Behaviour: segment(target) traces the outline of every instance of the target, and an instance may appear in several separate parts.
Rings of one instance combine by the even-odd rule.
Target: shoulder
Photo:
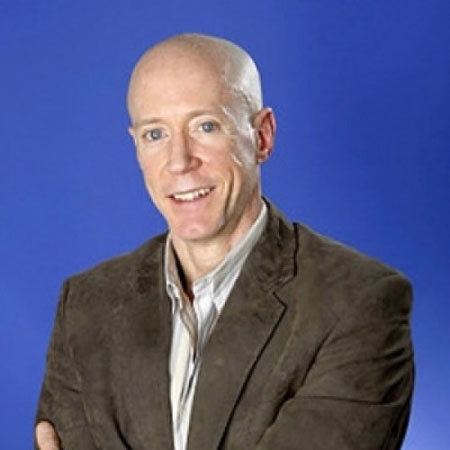
[[[159,258],[164,246],[166,235],[161,234],[145,242],[133,250],[106,260],[80,273],[72,275],[69,280],[76,283],[91,282],[100,283],[114,279],[118,276],[125,276],[140,269],[147,259]]]
[[[380,261],[342,243],[322,235],[302,224],[296,224],[298,244],[298,250],[296,259],[297,267],[297,282],[304,286],[313,297],[313,301],[329,308],[338,316],[349,313],[349,309],[359,313],[363,310],[369,310],[372,306],[383,310],[384,315],[399,310],[410,311],[411,286],[409,281],[405,275],[396,269]]]
[[[332,267],[340,273],[348,275],[351,272],[363,276],[379,276],[391,274],[401,274],[398,270],[379,260],[363,253],[356,249],[343,243],[323,235],[303,224],[296,223],[297,237],[299,245],[299,256],[304,264],[314,264],[316,268],[326,270]]]
[[[132,251],[104,261],[84,271],[69,277],[64,283],[62,301],[76,308],[84,308],[82,306],[99,307],[107,302],[108,308],[114,307],[114,303],[123,301],[131,292],[136,291],[141,275],[145,273],[146,280],[150,283],[159,275],[158,271],[162,269],[163,252],[166,235],[162,234],[151,239]]]

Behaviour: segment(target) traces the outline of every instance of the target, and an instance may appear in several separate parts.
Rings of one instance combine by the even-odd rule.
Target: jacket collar
[[[195,296],[200,291],[208,287],[209,294],[208,295],[214,303],[218,312],[221,312],[224,302],[219,300],[217,295],[227,285],[238,276],[247,257],[261,236],[266,224],[267,218],[267,205],[263,203],[261,210],[256,220],[247,232],[241,239],[228,253],[219,265],[209,272],[193,283],[192,289]],[[172,312],[174,312],[176,299],[180,299],[180,293],[182,289],[176,261],[175,251],[171,243],[170,233],[167,238],[165,246],[164,269],[167,293],[172,299]]]

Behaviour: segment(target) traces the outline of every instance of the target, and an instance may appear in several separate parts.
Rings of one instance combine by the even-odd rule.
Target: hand
[[[59,439],[55,429],[51,423],[46,421],[42,421],[37,424],[36,429],[36,439],[39,450],[61,450]]]

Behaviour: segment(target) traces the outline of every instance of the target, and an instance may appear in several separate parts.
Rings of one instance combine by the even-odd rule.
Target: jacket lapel
[[[169,394],[168,356],[170,352],[171,332],[171,316],[170,301],[166,295],[163,271],[163,259],[164,239],[160,238],[151,243],[137,267],[130,275],[129,282],[130,293],[129,302],[125,302],[121,313],[128,327],[122,338],[122,376],[125,386],[122,390],[126,421],[124,429],[133,430],[133,433],[124,432],[135,436],[134,441],[129,443],[134,448],[164,448],[168,449],[173,448]]]
[[[265,346],[275,332],[286,306],[273,293],[291,278],[295,270],[294,255],[296,248],[295,234],[292,227],[270,203],[267,227],[249,256],[224,308],[206,347],[196,390],[188,442],[188,449],[217,449],[244,386]]]

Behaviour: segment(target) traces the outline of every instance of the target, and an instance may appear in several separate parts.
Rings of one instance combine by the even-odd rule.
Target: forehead
[[[230,90],[220,71],[203,61],[188,58],[184,55],[179,55],[178,58],[160,58],[140,68],[135,75],[129,101],[129,105],[134,121],[141,119],[143,115],[170,115],[184,111],[188,112],[191,109],[222,109],[229,106],[230,98]]]

